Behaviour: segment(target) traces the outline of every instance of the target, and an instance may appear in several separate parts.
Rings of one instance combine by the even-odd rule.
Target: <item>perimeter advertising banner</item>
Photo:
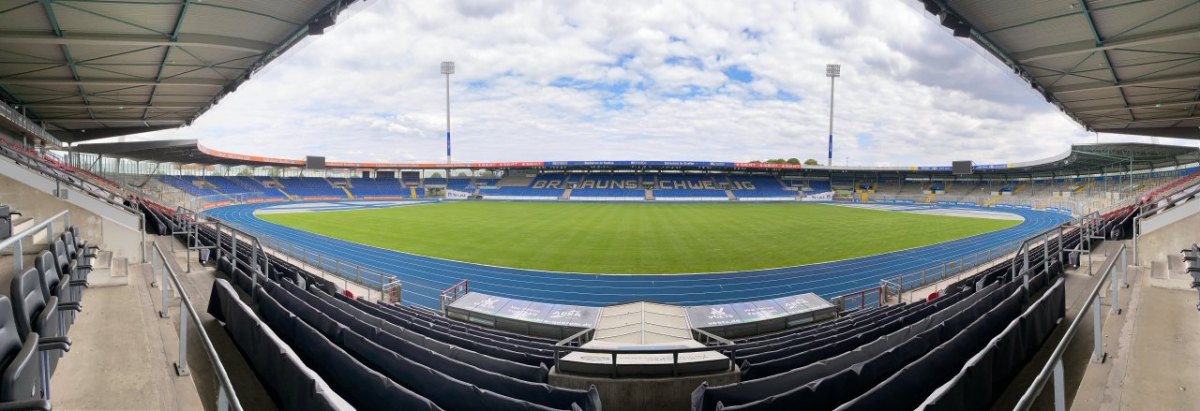
[[[832,308],[833,304],[812,293],[806,293],[798,295],[773,299],[739,303],[697,306],[687,307],[687,316],[693,328],[707,328],[767,320]]]
[[[593,328],[597,320],[601,309],[594,307],[542,303],[488,295],[476,292],[470,292],[449,305],[458,309],[499,317],[522,321],[559,326],[582,328]]]

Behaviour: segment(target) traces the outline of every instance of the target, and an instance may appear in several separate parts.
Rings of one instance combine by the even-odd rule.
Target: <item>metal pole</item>
[[[168,270],[166,266],[167,262],[165,258],[160,266],[162,298],[162,309],[160,312],[160,318],[169,318],[169,305],[168,307],[169,299],[170,285],[167,278]]]
[[[1110,308],[1110,312],[1113,314],[1118,315],[1122,312],[1119,306],[1119,285],[1120,279],[1116,278],[1115,274],[1110,277],[1111,295]]]
[[[827,165],[832,167],[833,130],[834,99],[835,78],[837,77],[831,75],[830,78],[831,83],[830,94],[830,112],[829,123],[828,146],[828,154]]]
[[[179,312],[180,310],[179,349],[178,359],[175,365],[176,372],[178,376],[185,376],[190,374],[187,367],[187,333],[188,315],[184,315],[187,306],[184,304],[184,300],[181,298]]]
[[[1053,371],[1053,381],[1054,403],[1054,409],[1057,411],[1066,411],[1065,400],[1065,392],[1063,370],[1063,363],[1061,358],[1056,360],[1056,361]]]
[[[1103,363],[1105,358],[1102,348],[1102,323],[1100,309],[1100,297],[1098,293],[1092,300],[1093,322],[1093,335],[1094,339],[1093,358],[1092,360],[1097,363]]]
[[[1125,288],[1127,288],[1131,285],[1128,282],[1128,269],[1129,265],[1127,264],[1126,255],[1127,253],[1125,248],[1122,248],[1121,253],[1121,262],[1120,260],[1121,268],[1121,279],[1120,281]]]

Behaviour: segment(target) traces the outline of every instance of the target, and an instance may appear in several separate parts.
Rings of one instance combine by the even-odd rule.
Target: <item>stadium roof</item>
[[[1107,143],[1071,146],[1071,150],[1049,158],[1017,163],[989,164],[975,164],[974,171],[978,174],[998,174],[1015,176],[1082,175],[1095,173],[1158,169],[1200,163],[1200,149],[1194,147],[1137,143]],[[841,172],[910,174],[914,173],[947,174],[951,172],[951,166],[834,167],[735,162],[683,161],[552,161],[441,163],[431,162],[417,163],[344,162],[328,161],[324,165],[329,168],[418,169],[559,169],[614,170],[647,169],[709,170],[724,169],[753,170],[801,170],[836,173]],[[274,158],[225,152],[201,146],[196,140],[162,140],[135,142],[79,144],[73,150],[83,153],[99,154],[107,157],[164,163],[239,166],[304,167],[307,160]]]
[[[42,122],[51,135],[66,143],[178,127],[189,123],[275,58],[309,34],[318,34],[334,23],[336,15],[354,0],[32,0],[2,2],[0,6],[0,100],[22,110],[29,117]]]
[[[1056,0],[921,0],[927,11],[940,17],[943,25],[961,37],[969,36],[1023,78],[1049,102],[1057,106],[1090,131],[1153,136],[1200,139],[1200,46],[1200,0]]]

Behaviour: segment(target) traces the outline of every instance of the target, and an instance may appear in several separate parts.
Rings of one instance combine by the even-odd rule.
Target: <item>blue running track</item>
[[[1034,235],[1069,220],[1068,216],[1056,213],[1021,209],[1003,209],[1026,219],[1023,223],[1011,228],[954,241],[872,256],[810,265],[730,273],[656,275],[607,275],[564,273],[488,266],[416,255],[344,241],[270,223],[256,218],[253,211],[279,204],[243,204],[208,210],[207,214],[256,235],[261,234],[314,250],[320,250],[345,262],[397,276],[403,285],[402,301],[437,309],[439,293],[464,279],[469,280],[471,290],[499,296],[549,303],[601,306],[638,300],[644,300],[683,305],[697,305],[742,302],[780,297],[812,292],[828,299],[843,293],[878,285],[881,279],[915,272],[939,265],[941,261],[951,260]]]

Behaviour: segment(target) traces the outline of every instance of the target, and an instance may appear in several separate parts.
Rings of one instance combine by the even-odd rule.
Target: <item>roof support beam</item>
[[[180,27],[181,27],[190,4],[190,0],[183,0],[171,34],[170,40],[175,41],[178,39]],[[164,47],[162,58],[158,67],[155,82],[161,82],[163,78],[163,74],[173,48],[170,46]],[[149,106],[154,103],[154,99],[158,90],[158,86],[153,86],[146,102],[147,107],[143,112],[142,118],[145,119],[150,115]]]
[[[1087,53],[1118,48],[1127,48],[1173,41],[1190,40],[1200,41],[1200,26],[1192,26],[1187,28],[1159,31],[1106,42],[1102,45],[1098,45],[1093,41],[1087,40],[1039,48],[1020,52],[1012,53],[1012,57],[1016,60],[1023,63],[1058,57]]]
[[[258,54],[268,51],[274,46],[269,43],[246,39],[224,36],[200,34],[176,34],[171,37],[152,35],[127,34],[83,33],[72,32],[64,33],[60,36],[37,32],[15,31],[0,31],[0,42],[9,43],[41,44],[84,45],[120,46],[177,46],[204,47],[237,50]]]
[[[1073,112],[1081,114],[1090,113],[1098,113],[1129,109],[1142,109],[1163,108],[1185,106],[1195,106],[1200,104],[1200,101],[1184,101],[1164,102],[1151,104],[1131,105],[1118,105],[1100,106],[1088,108],[1074,109]]]
[[[89,106],[93,108],[102,109],[110,108],[123,109],[149,109],[153,110],[172,109],[198,109],[203,107],[206,103],[163,103],[150,105],[139,103],[92,102],[87,104],[77,103],[29,103],[24,105],[31,108],[66,109],[82,109]]]
[[[67,44],[59,44],[62,53],[73,78],[76,82],[76,88],[78,89],[79,95],[85,103],[89,103],[86,93],[81,84],[77,83],[80,79],[77,68],[68,48]],[[63,33],[57,19],[53,9],[51,0],[41,0],[45,12],[53,30],[54,34],[53,38],[61,37]],[[95,115],[90,108],[86,108],[90,117],[95,118]]]
[[[67,122],[68,123],[76,121],[91,123],[130,124],[135,124],[142,125],[143,123],[154,122],[184,123],[189,119],[183,118],[155,118],[144,120],[137,118],[132,119],[128,118],[98,118],[94,119],[86,118],[57,118],[48,121],[53,121],[57,123]]]
[[[1126,81],[1117,81],[1116,83],[1102,82],[1083,83],[1055,88],[1048,89],[1051,93],[1058,94],[1100,90],[1115,88],[1135,87],[1146,86],[1165,83],[1196,80],[1200,79],[1200,73],[1190,73],[1188,74],[1167,76]]]
[[[1200,116],[1181,116],[1177,117],[1153,118],[1145,118],[1132,121],[1112,122],[1105,123],[1101,121],[1093,125],[1097,128],[1118,127],[1127,124],[1162,122],[1184,121],[1193,120],[1200,120]]]
[[[1089,7],[1087,0],[1079,0],[1081,12],[1089,27],[1095,41],[1095,47],[1104,47],[1105,40],[1099,33]],[[1113,82],[1118,83],[1120,82],[1107,50],[1100,50],[1099,52],[1111,76]],[[1124,106],[1131,120],[1137,120],[1132,110],[1128,109],[1129,103],[1123,88],[1118,88],[1118,93]]]
[[[157,82],[153,79],[98,78],[87,78],[72,80],[72,79],[36,77],[20,77],[16,78],[2,78],[3,83],[10,85],[63,85],[61,84],[116,86],[193,86],[222,87],[226,85],[223,81],[207,79],[167,79]]]

